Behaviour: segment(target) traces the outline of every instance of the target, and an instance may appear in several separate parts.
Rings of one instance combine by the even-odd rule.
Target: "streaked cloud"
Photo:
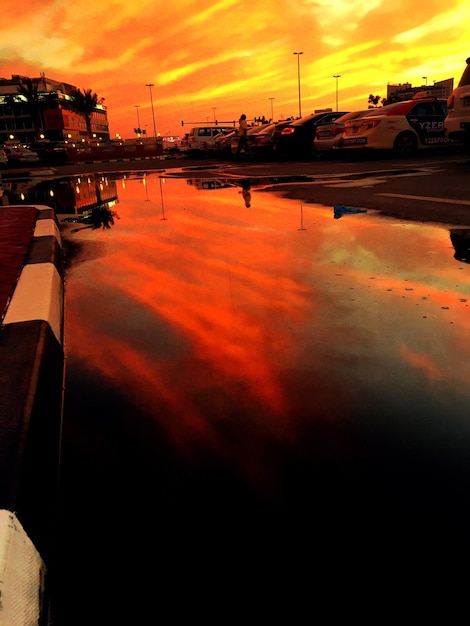
[[[289,117],[298,113],[296,50],[303,52],[300,62],[302,109],[304,113],[320,108],[333,107],[335,102],[335,74],[340,74],[339,101],[343,110],[364,108],[370,91],[385,96],[387,83],[411,82],[416,85],[427,75],[429,82],[459,77],[468,54],[468,25],[470,21],[470,7],[465,0],[452,0],[444,5],[438,0],[415,0],[412,12],[408,0],[397,0],[393,4],[380,0],[299,0],[293,4],[263,0],[253,3],[246,0],[177,0],[173,3],[143,0],[137,4],[122,0],[105,4],[82,0],[76,2],[32,0],[21,3],[5,0],[2,4],[0,75],[9,78],[13,73],[37,77],[42,71],[49,77],[92,89],[107,100],[111,132],[129,137],[135,124],[135,104],[139,102],[142,125],[151,125],[151,109],[147,83],[154,82],[154,103],[157,128],[162,134],[181,131],[181,121],[205,121],[212,118],[214,109],[219,120],[235,120],[243,110],[250,117],[262,115],[270,118],[272,100],[275,118]]]

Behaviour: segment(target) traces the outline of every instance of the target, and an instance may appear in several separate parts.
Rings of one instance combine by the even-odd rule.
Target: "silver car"
[[[333,122],[317,126],[314,141],[314,156],[318,158],[325,156],[325,152],[328,152],[340,148],[341,140],[344,130],[346,121],[359,118],[366,114],[371,112],[371,108],[364,110],[354,111],[345,114]]]
[[[38,154],[28,149],[21,146],[16,146],[14,147],[5,147],[4,150],[7,155],[9,165],[14,166],[31,165],[35,165],[39,164],[40,160]]]
[[[467,64],[459,83],[447,100],[448,113],[445,119],[444,125],[446,129],[447,136],[452,140],[463,141],[466,150],[470,151],[470,56],[466,61]]]

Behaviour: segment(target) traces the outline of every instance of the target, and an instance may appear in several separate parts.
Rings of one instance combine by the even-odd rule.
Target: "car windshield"
[[[459,82],[458,87],[460,87],[470,85],[470,56],[468,60],[467,58],[467,67],[466,67],[462,76]]]

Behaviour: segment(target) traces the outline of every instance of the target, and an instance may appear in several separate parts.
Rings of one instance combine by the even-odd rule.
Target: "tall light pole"
[[[302,117],[301,112],[301,99],[300,78],[300,55],[304,54],[302,52],[293,52],[294,55],[297,55],[297,64],[298,84],[298,101],[299,113],[299,117]]]
[[[216,117],[215,115],[216,107],[212,107],[213,113],[213,120],[215,124],[216,121]]]
[[[141,133],[140,122],[140,116],[139,111],[140,105],[134,105],[135,109],[136,107],[138,125],[137,130],[137,134],[140,138]]]
[[[425,79],[425,86],[429,85],[428,84],[428,81],[427,83],[428,79],[427,76],[423,76],[424,77],[422,77],[424,81]]]
[[[145,86],[149,87],[152,115],[153,122],[154,134],[155,139],[157,138],[156,127],[154,111],[153,99],[152,94],[152,88],[154,85],[153,83],[149,83]]]
[[[270,97],[269,99],[271,102],[271,119],[272,123],[274,121],[273,108],[273,100],[275,99],[274,97]]]
[[[342,76],[340,75],[333,75],[333,79],[334,77],[336,81],[336,110],[338,113],[338,79]]]

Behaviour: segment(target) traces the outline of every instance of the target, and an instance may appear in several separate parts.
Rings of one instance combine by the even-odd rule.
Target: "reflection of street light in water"
[[[164,210],[163,193],[162,183],[166,181],[161,177],[159,178],[160,184],[160,190],[161,200],[162,216],[161,220],[165,220],[167,219],[165,216]]]
[[[300,219],[301,217],[300,224],[300,228],[297,229],[299,230],[306,230],[306,229],[303,224],[303,205],[301,205],[300,208]]]
[[[146,175],[143,176],[142,182],[145,188],[146,194],[146,201],[149,202],[148,188],[147,183]]]

